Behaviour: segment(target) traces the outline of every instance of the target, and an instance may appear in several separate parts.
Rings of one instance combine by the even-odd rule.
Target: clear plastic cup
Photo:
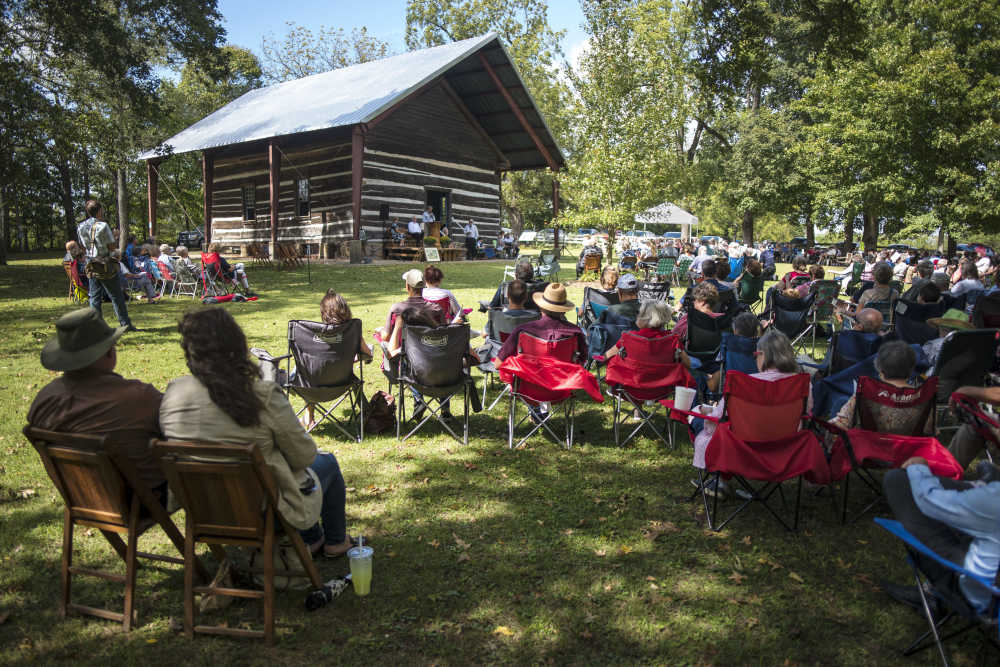
[[[366,546],[357,546],[350,549],[347,553],[349,559],[351,578],[355,594],[359,596],[367,596],[370,592],[372,575],[373,553],[373,548]]]
[[[679,386],[675,388],[674,407],[679,410],[690,411],[696,395],[696,390],[691,388]]]

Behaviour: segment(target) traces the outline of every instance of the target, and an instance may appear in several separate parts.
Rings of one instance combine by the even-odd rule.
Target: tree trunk
[[[944,252],[946,243],[945,234],[945,229],[943,224],[941,224],[938,229],[937,240],[936,248],[938,253]]]
[[[754,241],[754,216],[752,212],[748,210],[743,212],[742,223],[742,240],[744,245],[752,245]]]
[[[813,221],[811,208],[807,208],[805,212],[805,229],[807,245],[811,247],[815,241],[815,230]]]
[[[872,211],[866,207],[862,211],[863,219],[863,244],[866,252],[873,252],[877,250],[878,234],[878,223],[876,218]]]
[[[117,206],[119,230],[119,239],[118,248],[124,248],[125,241],[128,237],[128,195],[126,178],[126,174],[123,168],[116,169],[116,186]]]
[[[72,175],[68,159],[63,159],[58,166],[61,184],[62,205],[64,209],[64,213],[66,240],[74,240],[76,236],[75,227],[76,229],[74,210],[72,191]]]
[[[9,213],[8,204],[2,188],[0,188],[0,266],[7,266],[8,237],[8,225]]]
[[[845,212],[845,223],[844,221],[845,228],[844,232],[846,252],[852,252],[852,246],[854,242],[854,222],[856,215],[853,211]]]

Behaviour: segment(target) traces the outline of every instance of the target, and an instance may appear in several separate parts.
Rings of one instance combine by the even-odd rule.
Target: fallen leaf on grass
[[[36,490],[32,488],[26,488],[18,491],[16,495],[21,498],[24,499],[30,498],[36,494]]]
[[[478,468],[479,467],[474,464],[470,463],[465,463],[465,467],[466,469],[471,471],[473,470],[477,470]]]
[[[394,558],[397,556],[396,552],[392,551],[388,551],[386,555],[390,558]]]
[[[650,575],[645,577],[646,581],[656,581],[656,577]]]
[[[752,541],[751,536],[747,535],[749,536],[745,536],[742,540],[743,543],[747,545],[751,545]]]
[[[645,538],[651,541],[655,541],[661,536],[667,533],[679,532],[679,528],[672,522],[665,522],[655,521],[647,528],[642,531]]]
[[[649,585],[650,589],[654,590],[658,590],[660,588],[659,587],[656,583],[652,583],[652,581]]]
[[[801,576],[794,572],[790,571],[788,575],[789,577],[797,582],[802,583],[804,583],[804,579]]]
[[[429,542],[429,545],[435,548],[437,548],[440,546],[440,542],[436,539]]]
[[[468,553],[463,553],[458,556],[457,561],[458,562],[470,561],[470,557]]]
[[[598,550],[594,550],[595,555],[599,556],[597,557],[602,557],[606,556],[607,553],[605,549],[596,549]]]
[[[149,644],[153,644],[157,643],[157,639],[155,638],[149,638],[151,639],[146,639],[146,643]]]
[[[572,529],[566,529],[562,531],[562,534],[568,536],[572,535],[575,531]]]
[[[729,575],[728,579],[738,584],[745,580],[746,576],[738,572],[734,571]]]
[[[500,636],[512,636],[515,634],[513,630],[506,626],[501,625],[496,627],[493,631],[493,634]]]
[[[469,543],[464,541],[460,538],[453,531],[453,537],[457,546],[462,549],[467,549],[471,546]]]
[[[592,633],[587,630],[585,630],[580,633],[579,634],[580,637],[584,639],[590,639],[593,637]]]

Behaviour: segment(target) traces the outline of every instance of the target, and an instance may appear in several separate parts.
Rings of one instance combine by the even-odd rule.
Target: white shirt
[[[164,264],[172,271],[174,270],[174,266],[173,259],[169,255],[165,253],[161,253],[157,259],[157,261]]]
[[[480,238],[479,237],[479,232],[477,227],[474,223],[470,221],[463,227],[465,235],[469,238],[476,239]]]
[[[411,220],[408,224],[408,229],[409,233],[414,234],[418,234],[422,233],[423,229],[421,224],[415,220]]]
[[[984,255],[980,259],[976,261],[976,266],[978,271],[980,275],[984,274],[990,267],[991,262],[989,256]]]
[[[425,223],[431,222],[435,222],[435,217],[433,212],[429,212],[425,211],[422,215],[422,221]]]

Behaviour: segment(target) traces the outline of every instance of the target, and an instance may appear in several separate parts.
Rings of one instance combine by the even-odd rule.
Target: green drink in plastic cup
[[[351,578],[355,594],[359,596],[367,596],[370,592],[372,575],[373,549],[367,546],[360,545],[350,549],[347,553],[350,565]]]

